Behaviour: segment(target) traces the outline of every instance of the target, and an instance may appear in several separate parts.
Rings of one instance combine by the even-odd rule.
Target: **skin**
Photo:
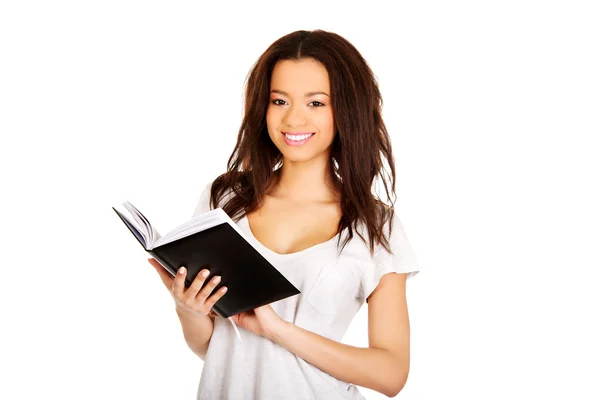
[[[283,163],[274,185],[268,190],[265,203],[261,209],[249,214],[248,219],[255,237],[268,248],[281,254],[299,251],[329,239],[335,233],[341,213],[339,205],[339,189],[328,178],[331,145],[336,134],[333,111],[331,106],[329,76],[324,66],[313,59],[279,61],[272,73],[270,101],[266,117],[269,136],[283,155]],[[280,318],[269,304],[234,316],[233,321],[244,329],[273,341],[329,374],[341,380],[374,390],[391,397],[396,396],[406,383],[409,371],[410,330],[405,289],[406,274],[388,273],[382,277],[377,287],[368,299],[368,327],[369,347],[363,348],[342,344],[297,326]],[[178,274],[175,281],[154,261],[164,283],[174,293],[182,325],[191,312],[206,316],[212,306],[223,294],[217,294],[207,301],[206,296],[215,287],[208,285],[203,292],[198,290],[204,281],[199,273],[195,290],[184,290],[182,284],[185,274]],[[305,145],[297,147],[286,145],[282,132],[315,132],[315,136]],[[194,351],[203,358],[210,335],[204,347]],[[198,324],[197,332],[207,332],[205,328]]]

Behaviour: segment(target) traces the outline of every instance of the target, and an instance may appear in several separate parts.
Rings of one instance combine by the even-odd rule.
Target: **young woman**
[[[274,42],[257,61],[248,77],[245,104],[245,114],[227,171],[205,187],[194,215],[221,206],[268,260],[300,290],[301,294],[231,317],[240,328],[241,342],[237,340],[233,326],[210,311],[213,304],[227,293],[219,291],[210,295],[217,283],[211,282],[202,288],[205,278],[200,273],[189,289],[184,287],[185,267],[174,280],[155,260],[150,260],[173,295],[187,345],[204,361],[197,399],[365,399],[356,386],[366,387],[393,398],[405,385],[409,371],[410,328],[405,291],[405,281],[420,269],[394,208],[373,195],[372,187],[380,177],[389,203],[395,191],[395,169],[391,143],[381,116],[381,95],[372,71],[354,46],[337,34],[318,30],[293,32]],[[350,322],[366,300],[368,304],[368,348],[361,348],[339,343]],[[385,174],[384,161],[390,167]]]

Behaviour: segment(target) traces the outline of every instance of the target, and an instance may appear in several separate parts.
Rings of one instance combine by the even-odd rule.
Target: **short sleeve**
[[[408,239],[405,233],[403,225],[395,212],[392,223],[392,232],[387,235],[389,242],[389,246],[392,252],[391,254],[380,244],[376,245],[375,252],[370,263],[368,263],[361,279],[361,291],[362,297],[365,301],[376,288],[382,276],[390,272],[403,273],[407,273],[407,280],[417,274],[420,270],[414,252]],[[387,234],[387,222],[384,228]]]
[[[211,210],[210,205],[210,195],[212,184],[213,183],[209,181],[203,189],[200,195],[194,212],[192,218],[197,216],[203,213]]]

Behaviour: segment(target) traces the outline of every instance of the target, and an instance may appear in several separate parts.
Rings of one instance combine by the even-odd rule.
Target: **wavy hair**
[[[245,88],[244,116],[238,134],[237,141],[227,165],[227,171],[215,179],[211,188],[211,207],[216,208],[227,194],[232,193],[228,201],[220,207],[233,219],[240,219],[245,215],[259,208],[263,203],[266,191],[275,177],[275,171],[283,156],[271,140],[267,131],[266,116],[269,99],[271,76],[276,63],[283,60],[315,59],[328,70],[331,89],[331,102],[336,130],[331,149],[330,175],[334,182],[339,182],[341,187],[341,206],[342,216],[338,225],[338,249],[340,253],[353,236],[355,231],[367,245],[366,239],[356,227],[363,223],[369,238],[368,246],[372,255],[376,244],[380,244],[390,253],[389,243],[383,232],[386,220],[391,233],[395,199],[395,167],[391,141],[381,115],[382,97],[374,74],[360,53],[349,41],[337,34],[321,30],[306,31],[302,30],[287,34],[270,45],[254,64],[247,77]],[[372,189],[377,178],[381,179],[389,205],[374,196]],[[347,235],[340,248],[342,233],[347,228]],[[390,170],[385,169],[384,160]]]

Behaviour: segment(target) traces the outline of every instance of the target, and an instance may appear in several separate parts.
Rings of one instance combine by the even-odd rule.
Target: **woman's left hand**
[[[285,325],[285,321],[277,315],[269,303],[268,304],[249,311],[243,312],[230,317],[236,324],[249,331],[261,336],[270,339]]]

